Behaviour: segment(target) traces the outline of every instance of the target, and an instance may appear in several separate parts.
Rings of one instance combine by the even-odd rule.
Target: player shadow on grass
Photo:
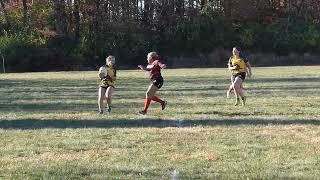
[[[130,120],[126,119],[100,120],[61,120],[53,119],[49,120],[29,119],[23,120],[0,120],[0,129],[43,129],[47,128],[60,129],[71,128],[75,129],[86,128],[166,128],[170,127],[181,128],[195,127],[199,126],[202,127],[209,126],[207,127],[222,126],[246,126],[276,125],[280,126],[285,125],[320,125],[320,120],[308,119],[279,120],[251,119],[219,119],[213,120],[209,119],[203,120],[177,120],[155,119],[138,119]]]

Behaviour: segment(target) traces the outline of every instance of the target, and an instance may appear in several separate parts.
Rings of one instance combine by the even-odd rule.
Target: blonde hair
[[[110,57],[109,55],[106,59],[106,62],[112,62],[110,63],[115,64],[115,57],[110,55]]]
[[[157,53],[158,52],[150,52],[149,54],[148,52],[148,56],[149,56],[154,59],[158,59],[159,57]]]

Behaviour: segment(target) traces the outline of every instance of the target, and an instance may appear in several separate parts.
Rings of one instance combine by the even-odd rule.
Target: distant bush
[[[10,34],[4,33],[4,35],[0,37],[0,48],[5,55],[7,72],[41,71],[51,71],[68,70],[72,70],[76,65],[77,62],[76,53],[73,57],[72,52],[77,50],[76,46],[71,46],[64,40],[62,40],[66,46],[62,46],[61,44],[50,43],[47,38],[43,37],[39,34],[32,32],[34,33],[18,33]]]

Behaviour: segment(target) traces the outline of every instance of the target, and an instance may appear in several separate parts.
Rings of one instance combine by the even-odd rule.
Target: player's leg
[[[234,91],[236,98],[235,106],[239,105],[240,99],[241,98],[243,97],[242,88],[241,90],[241,85],[243,81],[238,75],[235,79],[234,83],[233,84]]]
[[[98,103],[99,113],[102,114],[103,114],[103,101],[105,97],[106,90],[107,89],[103,87],[99,87],[98,94]]]
[[[230,93],[234,90],[233,87],[233,83],[235,79],[235,76],[233,75],[232,74],[230,78],[231,82],[231,83],[227,91],[227,98],[231,97],[230,96]]]
[[[162,108],[162,110],[164,110],[167,103],[167,102],[161,99],[155,95],[156,93],[156,91],[152,99],[152,100],[161,104]],[[163,83],[163,78],[158,78],[157,80],[153,81],[153,85],[157,87],[158,89],[156,90],[158,90],[162,87]]]
[[[241,73],[241,75],[239,76],[242,80],[240,84],[240,96],[242,100],[242,105],[245,106],[246,100],[246,98],[243,91],[244,90],[243,85],[243,83],[246,77],[246,73]]]
[[[240,94],[242,101],[242,105],[245,106],[246,102],[246,98],[243,91],[243,84],[244,80],[243,79],[240,85]]]
[[[230,94],[233,90],[233,85],[231,84],[228,89],[227,92],[227,98],[231,97],[230,96]]]
[[[162,108],[162,110],[164,110],[167,104],[167,101],[165,101],[156,96],[155,95],[152,99],[152,100],[161,104]]]
[[[108,107],[107,106],[107,111],[110,113],[112,109],[111,102],[112,104],[112,96],[114,89],[112,86],[109,86],[106,91],[105,95],[107,99],[107,103]]]
[[[144,104],[144,110],[139,112],[141,114],[146,114],[148,109],[150,105],[151,100],[153,99],[155,94],[157,93],[155,92],[159,89],[153,84],[150,84],[146,93],[146,98]]]

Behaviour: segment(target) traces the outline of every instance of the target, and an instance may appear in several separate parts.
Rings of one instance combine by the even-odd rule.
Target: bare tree
[[[25,27],[27,25],[27,21],[28,9],[27,0],[22,0],[23,8],[23,23]]]
[[[184,2],[186,1],[183,0],[177,0],[175,1],[175,5],[176,9],[175,10],[176,14],[179,18],[183,18],[184,16],[185,6]]]
[[[65,8],[65,1],[63,0],[56,0],[54,1],[55,11],[55,28],[58,33],[62,34],[66,32],[67,30],[67,26]]]
[[[74,0],[74,9],[73,13],[74,11],[75,27],[75,35],[76,39],[79,39],[80,37],[80,19],[81,21],[80,16],[80,0]]]
[[[5,60],[3,55],[0,49],[0,56],[2,60],[3,70],[4,73],[6,73],[5,64]]]
[[[143,17],[142,22],[145,28],[146,29],[150,29],[151,27],[150,28],[151,23],[150,23],[152,12],[151,8],[152,4],[152,0],[144,0],[143,4],[144,2]]]

